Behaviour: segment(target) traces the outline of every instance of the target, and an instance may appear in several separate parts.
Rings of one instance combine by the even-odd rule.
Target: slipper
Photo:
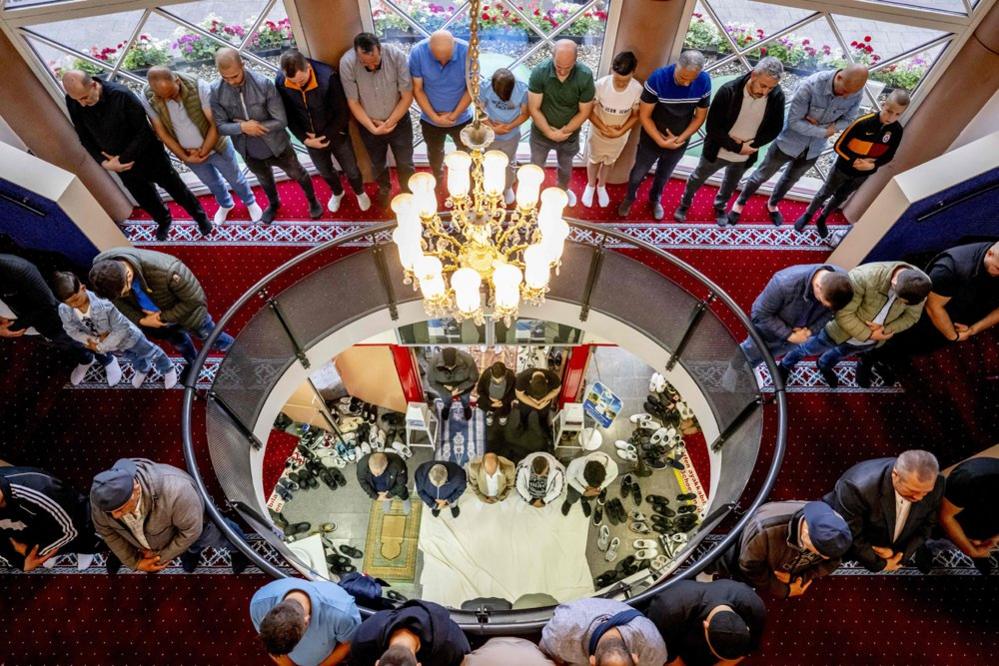
[[[605,561],[611,562],[616,559],[618,554],[618,550],[617,550],[621,543],[619,537],[614,537],[610,542],[607,550],[605,554]]]
[[[686,504],[688,505],[683,505],[677,508],[677,512],[681,514],[692,513],[696,511],[697,507],[691,504]]]
[[[652,539],[636,539],[633,543],[634,548],[638,550],[657,549],[658,545],[656,541]]]
[[[629,529],[633,532],[639,534],[650,534],[651,531],[647,523],[639,521],[634,521],[629,524]]]
[[[355,559],[363,558],[363,553],[361,550],[352,547],[348,545],[341,545],[338,550],[345,555]]]
[[[667,387],[667,381],[663,375],[657,372],[651,376],[649,384],[649,393],[661,393],[665,391]]]
[[[606,551],[610,542],[610,531],[608,526],[604,525],[600,527],[599,534],[596,544],[598,549],[602,552]]]
[[[659,556],[659,550],[654,548],[652,549],[644,549],[640,550],[635,553],[635,558],[638,560],[649,560]]]
[[[691,501],[697,499],[697,495],[694,493],[684,493],[676,496],[676,499],[680,501]]]
[[[384,591],[383,594],[386,598],[402,603],[403,603],[409,600],[406,597],[394,590],[389,589]]]

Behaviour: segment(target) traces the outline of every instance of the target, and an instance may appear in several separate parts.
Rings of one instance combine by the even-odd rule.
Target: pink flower
[[[810,44],[810,40],[809,39],[805,39],[801,42],[803,46],[806,46]]]
[[[869,35],[867,35],[863,37],[865,43],[866,42],[870,42],[872,41],[872,37]]]

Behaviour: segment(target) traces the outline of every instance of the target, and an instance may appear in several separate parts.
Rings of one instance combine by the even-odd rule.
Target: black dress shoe
[[[653,515],[653,520],[656,515],[660,515],[666,518],[670,518],[677,515],[676,511],[666,506],[661,505],[654,507],[656,512]]]
[[[300,522],[298,523],[292,524],[284,531],[286,536],[292,536],[308,532],[313,528],[310,522]]]
[[[688,208],[690,207],[681,205],[675,209],[673,216],[674,220],[681,222],[686,222],[687,218]]]
[[[839,385],[839,380],[833,368],[829,368],[817,365],[821,376],[827,385],[831,388],[837,388]]]
[[[655,504],[662,504],[666,505],[670,503],[670,501],[667,497],[660,495],[653,494],[649,494],[644,498],[649,502]]]
[[[339,486],[344,487],[347,485],[347,480],[339,469],[333,468],[330,472],[333,478],[338,484]]]
[[[775,211],[770,211],[768,208],[768,214],[774,226],[780,226],[784,223],[784,219],[782,215],[779,210]]]
[[[913,556],[913,560],[916,567],[921,573],[925,575],[931,572],[933,565],[933,555],[929,548],[924,545],[917,548],[917,549]]]
[[[280,202],[272,202],[263,212],[261,219],[261,223],[265,224],[265,225],[273,223],[273,222],[280,207]]]
[[[612,525],[618,525],[627,521],[627,516],[620,500],[615,498],[607,502],[606,509],[607,515]]]
[[[666,463],[670,466],[679,471],[684,471],[686,466],[676,458],[666,458]]]
[[[632,492],[632,488],[633,480],[630,474],[622,477],[620,488],[620,496],[624,499],[630,496]]]
[[[455,505],[451,507],[451,514],[453,518],[457,518],[460,514],[460,509],[461,508],[456,505]]]
[[[214,228],[212,222],[206,218],[196,220],[197,225],[200,232],[203,236],[207,236],[211,234]]]
[[[604,508],[598,504],[593,511],[593,525],[598,526],[603,522]]]
[[[440,513],[440,509],[436,507],[432,509],[431,510],[431,514],[435,517],[439,517]]]
[[[821,216],[816,219],[816,226],[819,236],[824,239],[828,237],[829,232],[825,217]]]
[[[171,224],[172,220],[169,220],[164,223],[159,223],[156,231],[155,236],[158,241],[166,241],[169,235],[169,231]]]
[[[621,560],[618,564],[617,569],[619,571],[626,576],[636,573],[640,568],[634,555],[629,555]]]
[[[450,406],[449,404],[442,408],[441,415],[441,421],[448,421],[450,418]]]
[[[116,575],[120,570],[122,566],[122,562],[114,553],[109,551],[105,560],[105,566],[109,575]]]
[[[561,508],[561,512],[563,516],[567,516],[571,509],[571,504],[566,501],[562,504]]]
[[[810,220],[810,216],[803,214],[797,218],[793,225],[794,229],[798,232],[802,232],[805,228]]]
[[[727,225],[732,226],[736,226],[741,216],[741,212],[737,212],[732,210],[727,213]]]
[[[617,568],[603,573],[594,579],[594,584],[597,589],[601,589],[610,585],[620,579],[621,575]]]
[[[359,559],[363,557],[363,552],[356,548],[352,547],[348,545],[341,545],[338,550],[343,554],[355,559]]]
[[[589,502],[585,500],[581,500],[581,508],[585,517],[589,518],[592,512]]]
[[[632,498],[636,506],[642,505],[642,496],[641,489],[637,481],[632,487]]]
[[[318,219],[322,216],[324,208],[317,199],[313,196],[309,201],[309,212],[310,218],[314,220]]]
[[[686,514],[695,512],[697,507],[691,504],[689,504],[678,507],[677,512],[680,514]]]
[[[384,591],[384,596],[389,599],[398,602],[403,603],[409,600],[397,591],[389,589]]]
[[[698,499],[696,493],[684,493],[682,494],[678,494],[676,498],[679,501],[689,501]]]
[[[464,418],[466,421],[470,421],[472,416],[472,411],[470,407],[464,407],[463,410],[463,414]]]

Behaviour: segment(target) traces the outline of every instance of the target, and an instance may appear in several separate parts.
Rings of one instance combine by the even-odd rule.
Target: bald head
[[[147,81],[151,90],[155,96],[164,99],[172,99],[180,93],[180,88],[175,75],[168,67],[162,66],[154,66],[147,71]]]
[[[854,94],[861,90],[866,85],[869,74],[867,67],[860,64],[851,64],[836,73],[834,85],[835,93],[839,96],[844,96]]]
[[[553,63],[557,74],[560,79],[566,78],[571,72],[576,63],[578,55],[578,47],[576,43],[570,40],[562,39],[555,42],[553,49]]]
[[[245,76],[244,65],[241,55],[236,49],[229,47],[223,47],[216,52],[215,57],[215,62],[218,70],[221,77],[227,84],[237,86],[242,85]]]
[[[62,84],[65,91],[68,96],[83,106],[91,106],[97,103],[100,98],[100,82],[92,78],[91,75],[81,70],[69,70],[64,73],[62,77]]]
[[[434,58],[442,63],[446,63],[452,58],[454,51],[455,39],[452,34],[445,30],[438,30],[430,35],[428,42],[429,49]]]

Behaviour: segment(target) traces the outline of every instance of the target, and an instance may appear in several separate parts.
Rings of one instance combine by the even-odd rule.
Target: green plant
[[[179,52],[183,59],[189,61],[198,61],[211,59],[220,46],[218,42],[199,33],[191,32],[179,27],[175,33],[176,40],[172,45],[175,50]],[[202,29],[229,44],[240,41],[246,36],[246,27],[236,24],[227,24],[214,15],[210,15],[198,24]]]
[[[292,33],[290,21],[287,17],[276,21],[268,19],[261,24],[251,41],[253,47],[257,49],[264,49],[284,46],[288,44],[294,44],[294,37]]]
[[[154,66],[167,64],[173,61],[166,41],[152,39],[148,34],[141,34],[125,54],[121,63],[121,68],[127,71],[146,69]]]
[[[718,50],[721,41],[721,35],[713,23],[705,20],[699,13],[694,13],[691,20],[685,40],[684,45],[686,47],[699,50]]]

